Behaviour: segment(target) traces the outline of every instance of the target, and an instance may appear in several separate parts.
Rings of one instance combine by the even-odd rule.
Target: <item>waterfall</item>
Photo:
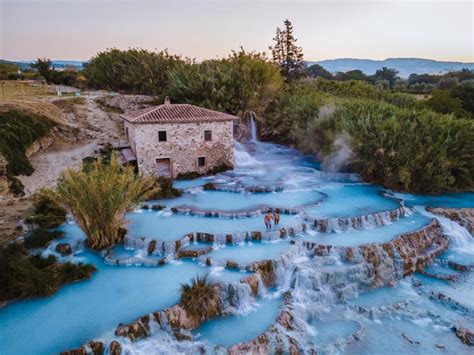
[[[250,132],[250,141],[254,142],[258,141],[257,136],[257,127],[254,113],[252,112],[249,113],[248,126],[249,126],[248,128]]]
[[[445,217],[439,215],[435,215],[427,211],[422,208],[415,208],[422,213],[438,220],[442,228],[443,233],[449,237],[451,243],[456,251],[465,254],[469,254],[474,255],[474,239],[467,229],[459,224]]]
[[[243,145],[236,141],[234,141],[234,150],[235,162],[236,168],[239,168],[254,167],[262,164],[261,163],[253,157],[248,153]]]

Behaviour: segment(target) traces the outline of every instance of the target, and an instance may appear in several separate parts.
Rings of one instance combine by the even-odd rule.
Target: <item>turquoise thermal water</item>
[[[197,190],[195,191],[186,193],[182,196],[175,199],[168,200],[154,201],[157,203],[163,204],[169,207],[174,207],[182,205],[191,206],[198,209],[220,211],[240,211],[253,210],[257,209],[261,206],[284,207],[292,208],[310,204],[315,204],[321,201],[325,196],[319,192],[312,190],[289,190],[280,192],[260,194],[262,193],[238,193],[218,191],[211,191]]]
[[[378,212],[392,210],[400,206],[398,200],[386,198],[381,194],[383,190],[379,187],[368,185],[359,185],[335,184],[321,185],[320,190],[329,196],[318,206],[307,208],[306,211],[311,217],[322,217],[326,218],[337,217],[345,217],[372,214]]]
[[[121,322],[129,322],[141,315],[168,307],[178,302],[180,285],[198,274],[206,273],[210,270],[190,261],[173,263],[157,268],[131,267],[121,267],[105,265],[101,256],[91,252],[83,252],[76,258],[81,261],[94,264],[98,270],[91,279],[66,286],[50,297],[18,301],[13,302],[0,310],[0,354],[47,354],[56,353],[82,344],[113,329]],[[235,281],[239,273],[221,269],[214,272],[212,276],[222,281]]]
[[[227,218],[205,217],[201,217],[189,215],[171,214],[167,214],[150,210],[140,210],[140,213],[135,213],[129,214],[127,218],[130,220],[130,236],[139,237],[155,238],[161,241],[171,241],[179,239],[191,232],[202,232],[216,234],[222,234],[257,231],[265,231],[265,226],[263,221],[264,215],[260,216],[248,218],[239,218],[231,219]],[[281,215],[280,227],[294,226],[303,222],[297,215]]]
[[[258,299],[252,310],[245,314],[226,317],[208,321],[196,329],[194,333],[199,341],[206,342],[216,345],[221,345],[227,347],[235,344],[253,339],[257,335],[262,333],[267,330],[270,326],[274,324],[283,304],[282,298],[270,298],[265,297]]]
[[[228,245],[221,247],[207,255],[214,261],[221,263],[223,263],[228,260],[236,261],[240,265],[245,265],[260,260],[274,260],[278,258],[278,256],[290,248],[291,244],[286,240],[276,240],[278,241],[266,242],[248,242],[241,245]]]
[[[179,287],[197,274],[209,273],[216,280],[238,282],[246,273],[228,270],[219,266],[205,267],[196,260],[173,261],[162,267],[129,266],[125,267],[106,265],[101,254],[82,251],[83,234],[75,224],[67,224],[61,228],[66,234],[63,239],[53,242],[46,253],[51,252],[58,241],[72,243],[76,254],[60,259],[93,263],[98,270],[91,279],[64,286],[52,296],[12,302],[0,309],[0,354],[49,354],[80,346],[90,340],[102,337],[110,339],[117,324],[131,321],[142,315],[168,307],[179,301]],[[287,207],[299,207],[317,202],[328,196],[319,206],[305,207],[305,212],[315,217],[328,218],[365,215],[398,207],[398,200],[385,198],[380,187],[357,183],[347,183],[355,178],[349,175],[321,173],[319,163],[301,156],[292,149],[271,144],[254,142],[248,148],[252,153],[248,154],[240,144],[235,147],[236,169],[216,176],[176,182],[175,187],[187,190],[181,198],[154,202],[169,207],[185,204],[197,209],[229,211],[251,210],[263,205]],[[348,345],[344,353],[408,353],[467,353],[468,348],[459,341],[448,328],[430,323],[430,319],[408,320],[398,315],[392,318],[369,318],[359,314],[355,317],[368,332],[361,340]],[[153,238],[163,241],[177,240],[190,232],[204,232],[222,234],[264,230],[263,216],[235,219],[197,217],[186,215],[171,215],[169,211],[141,210],[127,215],[131,222],[128,226],[130,236]],[[208,321],[195,331],[199,341],[226,346],[253,339],[273,325],[282,307],[282,300],[265,298],[257,299],[254,309],[248,313]],[[403,301],[415,302],[415,310],[428,310],[431,314],[473,327],[472,319],[456,311],[421,297],[404,280],[395,288],[383,288],[368,292],[342,304],[343,313],[352,311],[351,306],[358,305],[365,308],[377,308]],[[372,229],[325,234],[320,233],[303,234],[293,239],[297,241],[309,240],[322,244],[353,246],[369,243],[387,242],[400,234],[420,229],[431,221],[431,217],[415,213],[383,226]],[[277,259],[283,252],[296,250],[287,239],[274,242],[252,242],[218,248],[207,255],[218,262],[232,260],[242,265],[265,259]],[[453,284],[416,275],[426,289],[444,293],[474,310],[473,297],[474,280],[471,272],[453,273],[460,277]],[[358,330],[359,323],[340,317],[313,322],[315,343],[323,347]],[[455,207],[474,206],[474,193],[433,196],[395,195],[407,199],[407,205],[427,205]],[[214,191],[203,191],[199,188],[208,181],[233,187],[250,186],[283,187],[283,192],[250,194]],[[474,264],[473,255],[463,253],[463,246],[469,244],[469,238],[459,235],[451,241],[456,248],[439,257],[469,265]],[[293,292],[295,297],[306,292],[310,294],[327,292],[327,285],[299,282]],[[339,275],[353,266],[332,259],[332,263],[318,265],[314,271],[334,271]],[[128,250],[118,245],[111,253],[116,257],[130,257],[157,258],[146,254],[144,250]],[[280,226],[293,226],[302,222],[300,216],[282,215]],[[350,274],[346,278],[333,276],[348,283],[364,282],[354,278],[360,274]],[[436,265],[426,270],[436,273],[450,272],[444,267]],[[312,265],[308,256],[299,258],[296,266]],[[402,333],[421,344],[411,345],[402,337]],[[304,309],[309,311],[313,305],[300,304]],[[445,344],[446,350],[435,347],[439,343]],[[310,267],[302,273],[315,274]],[[189,248],[199,248],[202,244],[191,244]],[[324,310],[332,314],[330,306]]]
[[[418,230],[422,228],[431,222],[431,218],[425,216],[414,212],[412,215],[404,217],[394,221],[390,224],[372,229],[356,230],[351,230],[339,233],[319,233],[308,231],[309,232],[300,236],[301,240],[311,241],[318,244],[340,246],[357,246],[372,243],[382,243],[390,241],[401,234]]]

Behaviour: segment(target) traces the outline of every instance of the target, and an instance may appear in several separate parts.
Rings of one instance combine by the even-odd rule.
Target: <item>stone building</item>
[[[216,167],[225,165],[232,168],[234,164],[233,147],[233,125],[237,117],[227,114],[187,104],[173,104],[167,99],[164,104],[158,106],[120,115],[124,122],[125,133],[130,146],[129,150],[121,150],[121,156],[126,162],[136,159],[139,171],[144,173],[175,178],[180,174],[194,172],[203,174]]]

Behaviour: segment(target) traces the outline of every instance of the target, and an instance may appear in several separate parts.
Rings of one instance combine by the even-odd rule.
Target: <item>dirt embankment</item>
[[[102,92],[92,92],[88,95],[83,97],[56,99],[51,99],[46,102],[34,101],[30,102],[18,101],[0,102],[0,109],[14,109],[26,111],[48,117],[57,124],[42,142],[38,142],[28,149],[29,160],[35,170],[31,176],[18,176],[24,186],[25,197],[20,199],[9,196],[0,196],[0,240],[9,239],[19,233],[15,229],[20,220],[31,206],[29,197],[37,190],[54,186],[62,171],[68,168],[78,167],[83,158],[95,154],[99,144],[124,142],[125,138],[120,117],[120,113],[131,111],[145,107],[153,102],[151,97],[134,95],[120,95],[108,96]]]

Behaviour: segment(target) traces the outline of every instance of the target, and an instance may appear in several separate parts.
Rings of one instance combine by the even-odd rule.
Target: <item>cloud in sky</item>
[[[212,1],[184,0],[165,1],[161,0],[0,0],[0,57],[10,59],[32,59],[44,56],[56,59],[73,59],[86,60],[99,51],[112,47],[124,49],[131,47],[140,47],[159,50],[168,48],[170,52],[198,59],[226,56],[232,49],[237,49],[241,46],[248,50],[268,51],[276,27],[281,26],[284,19],[289,18],[293,23],[299,43],[303,48],[307,61],[343,57],[382,59],[389,57],[419,57],[445,60],[474,61],[474,3],[470,1],[392,1],[386,0],[324,1],[216,0]]]

